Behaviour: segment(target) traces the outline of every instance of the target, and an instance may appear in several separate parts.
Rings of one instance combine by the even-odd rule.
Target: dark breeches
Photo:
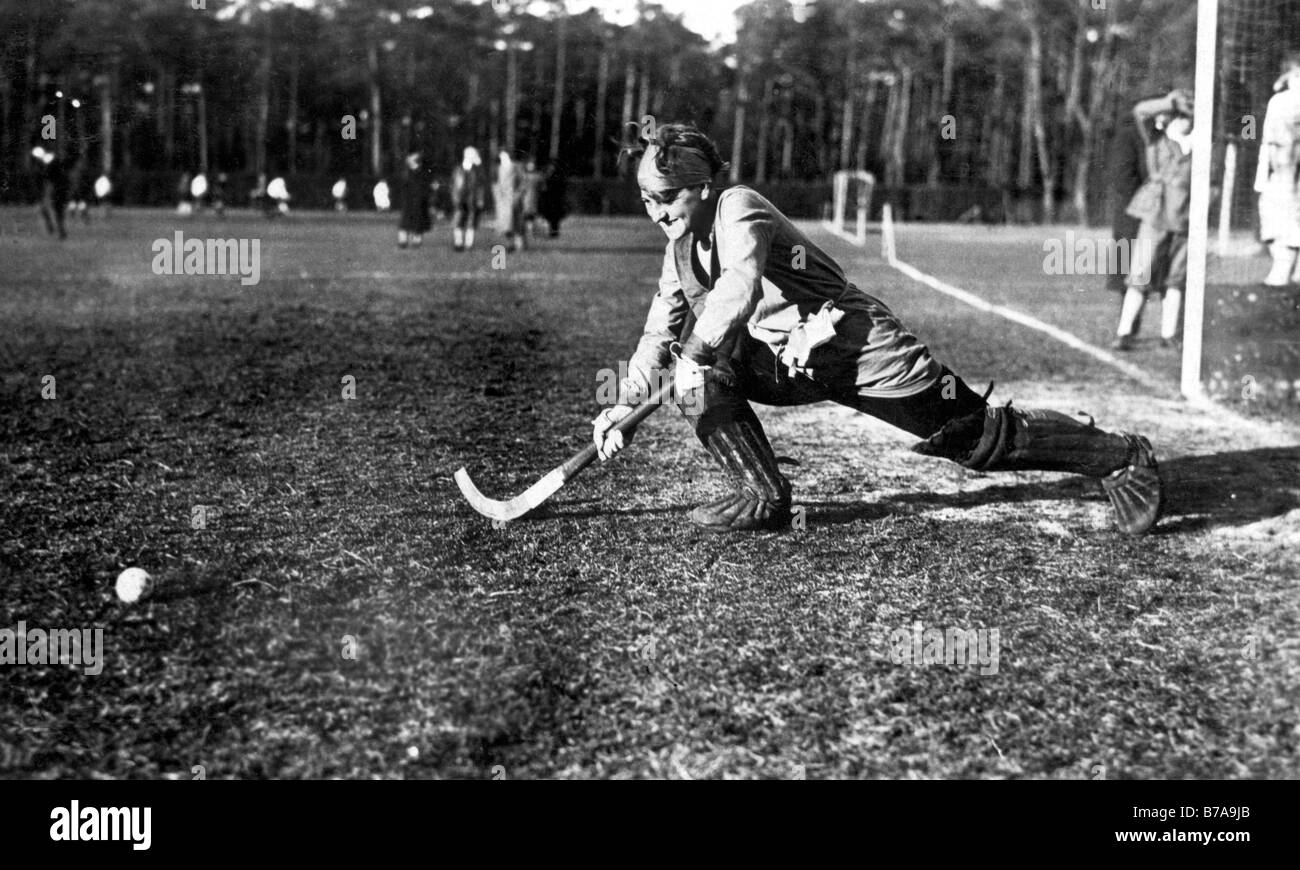
[[[791,376],[765,344],[746,337],[741,353],[717,365],[707,380],[703,400],[694,396],[691,408],[684,407],[683,411],[702,439],[714,424],[753,416],[748,402],[774,406],[794,406],[826,401],[833,401],[877,418],[920,438],[928,438],[952,421],[981,412],[987,407],[985,400],[946,367],[935,382],[920,393],[903,397],[861,396],[854,382],[855,369],[812,379],[804,375]]]

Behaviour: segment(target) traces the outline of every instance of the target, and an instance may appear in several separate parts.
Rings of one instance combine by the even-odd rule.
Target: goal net
[[[1192,222],[1189,228],[1188,271],[1181,386],[1188,398],[1212,397],[1253,402],[1265,384],[1299,392],[1300,346],[1286,333],[1284,292],[1260,286],[1274,264],[1260,236],[1260,196],[1257,187],[1269,161],[1264,146],[1266,113],[1274,95],[1283,87],[1283,60],[1300,47],[1300,0],[1198,0],[1196,124],[1204,138],[1193,150]],[[1196,148],[1203,151],[1198,166]]]
[[[836,232],[845,235],[849,233],[848,227],[852,225],[853,229],[852,234],[860,244],[866,244],[867,224],[876,180],[873,174],[864,171],[842,170],[835,173],[833,181],[833,193],[830,224]]]
[[[1218,200],[1211,216],[1213,235],[1212,253],[1225,258],[1249,257],[1261,253],[1257,235],[1259,216],[1255,187],[1265,112],[1280,79],[1285,52],[1300,48],[1300,0],[1220,0],[1216,34],[1217,60],[1214,96],[1214,155],[1213,192]]]

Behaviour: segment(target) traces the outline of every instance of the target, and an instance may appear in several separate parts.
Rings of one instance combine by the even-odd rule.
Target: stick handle
[[[631,414],[615,425],[611,431],[623,432],[637,426],[659,409],[661,405],[671,400],[675,382],[668,379],[650,398],[635,407]],[[597,456],[596,446],[590,442],[584,449],[576,454],[558,468],[565,481],[570,480],[594,461]]]

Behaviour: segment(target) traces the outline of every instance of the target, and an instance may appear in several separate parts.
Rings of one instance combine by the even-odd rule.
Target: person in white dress
[[[1269,248],[1272,258],[1272,267],[1264,282],[1269,287],[1284,287],[1292,283],[1300,248],[1300,50],[1287,54],[1284,74],[1274,87],[1279,91],[1269,100],[1263,125],[1255,191],[1259,194],[1260,238]]]

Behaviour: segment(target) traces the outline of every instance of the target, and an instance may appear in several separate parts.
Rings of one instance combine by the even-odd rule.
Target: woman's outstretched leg
[[[1116,512],[1116,524],[1125,534],[1138,535],[1147,532],[1159,517],[1164,492],[1152,446],[1145,437],[1127,432],[1111,433],[1052,410],[1022,410],[1007,404],[955,419],[913,449],[920,454],[945,457],[973,470],[988,471],[1040,470],[1070,472],[1101,479],[1102,485]]]

